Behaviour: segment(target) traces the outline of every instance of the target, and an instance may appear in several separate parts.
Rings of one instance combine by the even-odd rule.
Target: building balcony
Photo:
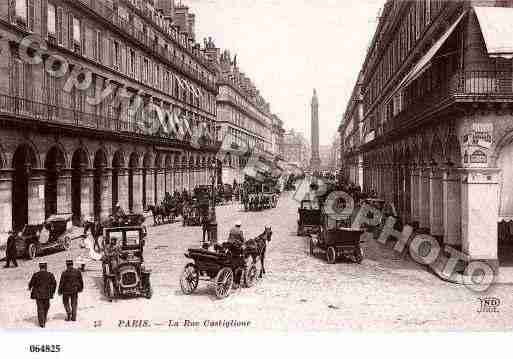
[[[447,77],[429,92],[423,94],[411,100],[404,99],[404,109],[380,125],[376,126],[376,139],[383,135],[413,127],[427,120],[434,114],[438,113],[456,103],[513,103],[513,71],[460,71],[451,76]]]
[[[0,118],[4,120],[31,123],[36,122],[38,128],[45,126],[78,131],[82,135],[87,132],[103,136],[107,135],[118,136],[124,136],[151,141],[161,144],[186,146],[190,144],[190,140],[185,139],[179,140],[163,130],[154,126],[145,127],[146,123],[142,119],[141,111],[134,113],[116,110],[110,106],[107,110],[108,116],[84,112],[76,109],[39,102],[23,98],[0,94]],[[203,140],[200,146],[204,149],[215,148],[217,144],[212,134],[211,141]]]

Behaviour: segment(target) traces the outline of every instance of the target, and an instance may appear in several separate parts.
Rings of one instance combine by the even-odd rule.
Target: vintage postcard
[[[510,331],[513,324],[513,1],[373,0],[1,0],[0,13],[0,337],[21,329],[43,334],[49,331],[84,333],[156,331],[162,334],[273,331],[395,332]],[[30,353],[60,352],[62,343],[44,341],[27,347]]]

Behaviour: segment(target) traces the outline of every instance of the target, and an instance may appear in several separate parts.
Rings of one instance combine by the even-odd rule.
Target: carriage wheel
[[[356,263],[361,264],[363,260],[364,253],[363,252],[363,247],[362,249],[359,245],[357,249],[356,248],[354,254],[354,258]]]
[[[327,251],[326,252],[326,257],[327,263],[332,264],[334,264],[336,261],[336,251],[334,247],[328,247]]]
[[[193,293],[197,288],[199,281],[199,273],[197,268],[195,264],[189,262],[185,267],[183,272],[180,278],[180,284],[183,294],[189,295]]]
[[[244,278],[245,282],[245,287],[250,288],[254,286],[257,280],[258,274],[258,272],[257,268],[255,264],[251,264],[244,272],[245,276]]]
[[[226,298],[230,293],[233,285],[234,279],[233,271],[229,268],[225,267],[220,270],[215,279],[215,291],[216,295],[219,299]]]
[[[315,247],[314,242],[312,238],[310,238],[309,245],[310,256],[314,256],[315,252],[314,254]]]
[[[71,239],[67,236],[63,238],[62,246],[63,250],[67,251],[70,250],[71,246]]]

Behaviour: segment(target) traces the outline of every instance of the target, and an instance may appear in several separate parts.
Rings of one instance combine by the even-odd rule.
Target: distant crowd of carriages
[[[276,181],[270,180],[262,182],[255,182],[248,179],[242,184],[241,198],[241,202],[245,211],[258,211],[266,209],[276,208],[280,194],[280,191]]]

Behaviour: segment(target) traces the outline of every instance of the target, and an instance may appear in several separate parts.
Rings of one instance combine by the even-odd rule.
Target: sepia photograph
[[[130,332],[154,333],[167,341],[187,333],[196,335],[258,333],[442,333],[511,332],[513,321],[513,0],[0,0],[0,340],[27,333],[45,338],[22,346],[23,354],[63,353],[67,341],[45,333],[114,335],[119,339]]]

